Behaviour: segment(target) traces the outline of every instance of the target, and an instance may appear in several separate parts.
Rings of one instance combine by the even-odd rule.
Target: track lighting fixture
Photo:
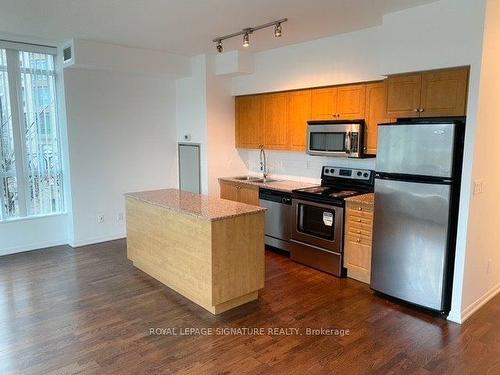
[[[277,37],[281,37],[282,35],[282,29],[281,24],[282,23],[278,22],[275,25],[274,36]]]
[[[243,37],[243,47],[249,47],[250,44],[249,39],[249,34],[250,33],[246,32]]]
[[[223,51],[223,49],[222,40],[218,40],[217,43],[216,47],[218,52],[218,53],[222,53]]]
[[[282,26],[281,24],[288,21],[287,17],[282,19],[278,20],[258,26],[246,28],[238,32],[220,37],[213,39],[213,41],[216,45],[217,52],[222,53],[223,51],[222,41],[231,38],[238,36],[243,35],[243,47],[250,47],[250,41],[249,39],[251,34],[255,31],[274,26],[274,37],[282,37]]]

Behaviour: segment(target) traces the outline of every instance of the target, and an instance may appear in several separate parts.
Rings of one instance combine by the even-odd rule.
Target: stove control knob
[[[357,173],[357,176],[361,176],[362,174],[361,170],[360,172],[359,170]]]
[[[330,172],[330,170],[329,169],[325,169],[325,174],[331,173]]]
[[[363,176],[366,178],[368,178],[369,175],[366,171]]]

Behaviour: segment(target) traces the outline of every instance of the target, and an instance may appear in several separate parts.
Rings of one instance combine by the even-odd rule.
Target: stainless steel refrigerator
[[[378,129],[379,134],[376,167],[374,227],[371,282],[372,289],[416,305],[448,314],[450,307],[458,210],[463,143],[464,123],[459,121],[435,120],[401,122],[394,124],[381,124]]]

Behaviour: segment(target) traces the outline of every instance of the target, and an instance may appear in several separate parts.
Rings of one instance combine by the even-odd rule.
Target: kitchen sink
[[[241,181],[246,181],[258,183],[268,183],[279,181],[275,179],[268,178],[264,181],[264,179],[260,177],[250,176],[240,176],[238,177],[234,177],[233,179]]]
[[[263,179],[259,177],[251,176],[240,176],[238,177],[234,177],[233,179],[241,181],[262,182],[263,180]]]

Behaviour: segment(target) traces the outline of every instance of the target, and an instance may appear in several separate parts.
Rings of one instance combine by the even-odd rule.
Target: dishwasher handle
[[[292,203],[291,194],[285,192],[281,192],[273,190],[267,189],[260,189],[259,192],[259,199],[261,200],[274,202],[283,204],[287,205],[291,205]]]

